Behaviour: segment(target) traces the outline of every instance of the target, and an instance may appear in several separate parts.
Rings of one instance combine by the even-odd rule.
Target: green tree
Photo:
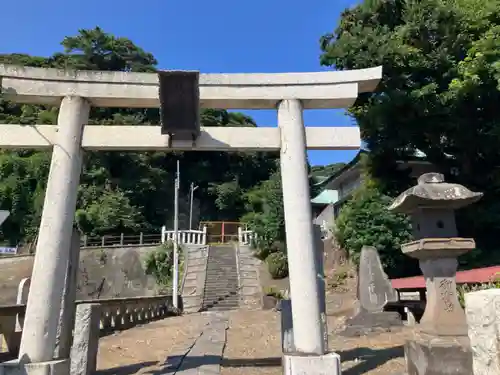
[[[349,112],[357,121],[370,151],[371,173],[386,193],[399,193],[410,181],[396,172],[396,160],[407,160],[419,149],[438,170],[446,174],[447,180],[460,182],[472,189],[485,192],[485,197],[480,203],[462,212],[458,218],[461,234],[475,236],[480,246],[497,247],[495,234],[500,227],[500,147],[500,122],[497,108],[500,101],[499,29],[500,25],[500,2],[496,0],[427,0],[417,1],[395,0],[365,0],[358,5],[343,12],[339,25],[334,32],[321,37],[321,64],[341,70],[359,69],[383,65],[383,77],[376,92],[361,95]],[[406,184],[394,184],[403,177]]]
[[[267,180],[276,169],[277,153],[177,152],[173,153],[157,152],[86,152],[78,197],[76,222],[81,231],[86,234],[135,233],[139,231],[159,231],[162,225],[171,225],[173,214],[174,174],[177,159],[181,164],[182,173],[181,190],[181,202],[188,201],[189,183],[194,182],[199,186],[195,199],[199,202],[201,220],[234,220],[246,213],[245,194],[263,181]],[[35,241],[41,215],[50,159],[50,152],[0,150],[0,208],[12,211],[11,217],[0,229],[0,242],[14,243]],[[51,68],[135,72],[155,72],[157,62],[153,55],[137,46],[129,39],[112,35],[97,27],[93,29],[82,29],[74,36],[68,36],[61,42],[65,52],[46,57],[40,57],[23,54],[0,55],[0,63]],[[89,123],[105,125],[128,125],[159,124],[159,109],[121,108],[92,108]],[[0,96],[0,123],[29,124],[57,124],[58,107],[23,105],[2,101]],[[219,109],[206,109],[201,112],[202,126],[257,126],[249,116]],[[180,212],[188,212],[189,206],[183,203]],[[187,226],[187,219],[180,226]]]
[[[275,172],[270,178],[254,188],[246,194],[246,210],[249,213],[242,217],[241,221],[247,223],[256,235],[255,246],[257,251],[256,255],[261,259],[265,259],[270,254],[276,252],[286,252],[286,241],[283,202],[283,198],[281,180],[279,172]]]
[[[351,260],[358,264],[361,250],[363,246],[374,246],[379,252],[383,266],[389,277],[401,277],[419,273],[418,263],[403,255],[400,248],[402,244],[411,240],[410,221],[405,215],[390,213],[387,209],[392,201],[390,197],[383,195],[372,183],[368,182],[356,191],[342,209],[335,223],[335,236],[341,247],[346,250]]]

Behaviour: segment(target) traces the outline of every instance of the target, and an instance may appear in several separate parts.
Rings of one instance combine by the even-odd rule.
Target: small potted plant
[[[279,290],[274,287],[268,287],[264,289],[263,298],[263,308],[264,310],[268,310],[276,308],[278,303],[283,299],[283,295],[280,290]]]

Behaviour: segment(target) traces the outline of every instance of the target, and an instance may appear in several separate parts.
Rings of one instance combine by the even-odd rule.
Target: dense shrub
[[[252,244],[254,251],[255,257],[261,260],[266,260],[271,254],[278,253],[286,253],[286,247],[284,243],[280,241],[263,241],[255,240]]]
[[[169,241],[148,252],[144,260],[144,265],[145,273],[153,276],[160,287],[164,287],[172,285],[173,271],[173,242]],[[179,258],[179,272],[182,273],[183,265],[183,249],[180,244],[178,248]],[[179,276],[179,283],[181,279]]]
[[[269,255],[266,259],[267,267],[268,265],[268,270],[270,274],[273,279],[279,279],[284,278],[288,276],[288,262],[287,255],[282,252],[274,252]]]
[[[410,221],[405,215],[397,214],[389,211],[388,207],[393,199],[383,194],[368,182],[359,188],[341,210],[340,214],[335,223],[335,237],[342,248],[347,251],[349,258],[358,265],[361,250],[363,246],[374,246],[379,252],[383,266],[389,277],[402,277],[420,273],[417,262],[402,254],[401,249],[402,244],[412,239]]]

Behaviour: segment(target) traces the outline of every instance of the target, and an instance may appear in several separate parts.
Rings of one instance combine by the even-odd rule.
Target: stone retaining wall
[[[80,256],[77,290],[77,299],[85,300],[90,299],[122,298],[152,296],[158,294],[155,279],[151,276],[146,275],[143,268],[143,260],[147,253],[157,247],[158,245],[134,247],[133,246],[99,249],[81,249]],[[0,305],[12,304],[16,303],[17,289],[21,280],[31,276],[34,255],[21,255],[19,256],[0,256]]]

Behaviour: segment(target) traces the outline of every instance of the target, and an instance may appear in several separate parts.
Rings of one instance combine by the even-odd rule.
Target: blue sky
[[[356,0],[316,0],[309,2],[301,0],[266,0],[240,1],[218,0],[207,1],[199,0],[152,0],[141,2],[126,0],[119,1],[87,0],[19,0],[3,2],[2,7],[2,21],[0,25],[0,53],[20,52],[36,55],[49,55],[61,49],[59,44],[65,36],[75,35],[78,29],[99,26],[107,32],[130,38],[133,42],[150,52],[158,59],[160,69],[192,69],[207,73],[226,72],[298,72],[326,70],[319,65],[319,37],[334,29],[343,10],[353,5]],[[348,126],[353,124],[353,120],[344,115],[342,110],[317,110],[304,112],[305,123],[310,126]],[[316,165],[351,160],[356,151],[315,151],[309,153],[311,164]],[[276,126],[276,111],[248,111],[260,126]]]

